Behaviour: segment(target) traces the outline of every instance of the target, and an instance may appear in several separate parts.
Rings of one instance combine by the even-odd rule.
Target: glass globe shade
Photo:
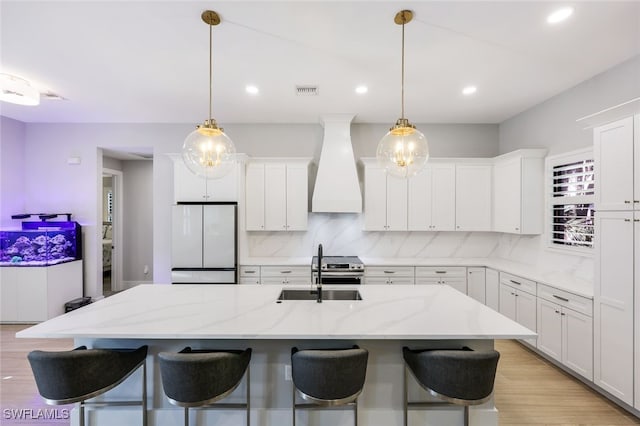
[[[229,173],[233,168],[236,160],[235,156],[236,150],[234,145],[230,138],[220,128],[208,126],[205,124],[188,135],[184,142],[182,149],[182,157],[188,169],[195,174],[204,178],[213,179],[217,179],[222,177]]]
[[[419,173],[424,167],[429,157],[429,150],[427,140],[423,133],[411,126],[400,127],[396,126],[389,131],[380,141],[377,147],[376,157],[379,165],[385,169],[391,175],[402,178],[409,178]]]

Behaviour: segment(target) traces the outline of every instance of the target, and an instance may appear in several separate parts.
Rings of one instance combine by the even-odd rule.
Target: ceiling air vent
[[[308,85],[299,85],[301,86],[296,86],[296,94],[299,96],[317,96],[319,93],[318,86]]]

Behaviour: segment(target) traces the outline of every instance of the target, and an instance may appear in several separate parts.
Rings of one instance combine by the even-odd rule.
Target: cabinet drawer
[[[384,277],[388,276],[393,277],[414,277],[414,267],[410,266],[389,266],[385,267],[381,266],[367,266],[365,269],[365,276],[380,276]]]
[[[416,267],[416,277],[436,277],[440,278],[451,277],[466,277],[466,267]]]
[[[258,285],[260,284],[260,280],[259,276],[255,276],[257,277],[240,277],[239,280],[239,284],[244,285]]]
[[[261,277],[275,277],[294,276],[298,277],[303,276],[310,279],[311,271],[310,266],[283,266],[261,266]]]
[[[239,269],[239,273],[240,277],[258,278],[259,280],[260,274],[260,266],[243,266],[241,265]]]
[[[586,298],[549,286],[542,284],[538,284],[538,297],[566,307],[589,316],[592,316],[593,312],[593,303],[591,299]]]
[[[366,276],[364,279],[364,284],[369,285],[385,285],[389,284],[389,278],[385,277],[377,276]]]
[[[536,282],[514,275],[502,272],[500,272],[500,282],[511,287],[521,290],[533,295],[537,295],[537,286]]]
[[[389,284],[400,285],[414,285],[415,281],[413,276],[391,276],[393,277],[389,277],[388,276]]]
[[[264,277],[264,275],[261,279],[261,283],[264,285],[310,285],[311,281],[310,277],[306,276],[272,276]]]

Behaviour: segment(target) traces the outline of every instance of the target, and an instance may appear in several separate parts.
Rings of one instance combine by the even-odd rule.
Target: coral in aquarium
[[[15,242],[2,251],[1,262],[8,262],[14,265],[22,263],[33,263],[40,264],[50,262],[56,263],[59,261],[74,259],[74,248],[72,242],[67,240],[66,235],[59,233],[53,236],[40,234],[32,239],[26,236],[19,236]]]

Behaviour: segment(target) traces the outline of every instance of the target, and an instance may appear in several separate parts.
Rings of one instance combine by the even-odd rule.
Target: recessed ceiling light
[[[259,90],[257,86],[251,85],[247,85],[245,89],[247,93],[254,95],[258,94],[259,92]]]
[[[471,95],[477,92],[477,87],[475,86],[466,86],[462,91],[463,94],[469,96],[467,95]]]
[[[36,88],[32,86],[30,82],[20,77],[8,74],[2,73],[0,75],[0,101],[7,102],[20,105],[33,106],[39,105],[40,101],[40,93]]]
[[[571,7],[566,7],[557,10],[549,15],[547,18],[547,23],[551,24],[555,24],[561,22],[565,20],[571,16],[573,12],[573,8]]]
[[[364,94],[368,92],[368,88],[367,86],[361,85],[362,86],[358,86],[355,88],[355,92],[358,94]]]

